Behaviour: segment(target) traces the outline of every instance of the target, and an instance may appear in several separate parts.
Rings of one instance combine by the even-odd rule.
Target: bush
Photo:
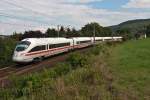
[[[62,64],[58,64],[54,69],[55,74],[56,72],[56,76],[61,76],[67,74],[69,71],[70,73],[71,68],[69,64],[65,63],[60,63]]]
[[[1,63],[0,67],[5,67],[11,64],[12,64],[12,56],[14,49],[16,45],[16,41],[12,39],[6,38],[8,39],[0,39],[0,65]]]
[[[72,69],[76,69],[76,68],[85,66],[88,62],[88,58],[87,60],[88,57],[86,55],[82,55],[78,53],[74,53],[70,55],[67,60],[70,65],[71,65]]]
[[[99,44],[101,45],[93,46],[95,47],[91,49],[90,53],[94,55],[99,55],[101,51],[102,51],[104,46],[102,45],[104,44]]]

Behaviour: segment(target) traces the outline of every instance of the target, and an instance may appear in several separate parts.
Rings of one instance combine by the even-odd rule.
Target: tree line
[[[95,35],[96,36],[111,36],[112,34],[112,30],[110,28],[106,27],[104,27],[95,22],[91,22],[93,23],[89,23],[84,26],[79,30],[77,30],[74,28],[70,28],[68,27],[66,28],[63,26],[60,27],[59,30],[54,28],[48,28],[45,33],[43,33],[40,31],[39,30],[35,31],[29,30],[31,31],[25,31],[24,33],[20,33],[14,32],[12,36],[11,34],[11,37],[17,40],[21,40],[27,38],[37,38],[52,37],[64,37],[68,38],[75,37],[90,37]]]
[[[53,37],[64,37],[68,38],[73,37],[89,37],[96,36],[100,37],[113,36],[122,36],[126,39],[139,38],[142,33],[147,34],[147,36],[150,36],[150,25],[146,26],[144,30],[142,28],[140,31],[136,32],[135,33],[130,30],[129,28],[117,29],[117,31],[113,31],[110,27],[104,27],[99,24],[95,22],[91,22],[93,23],[89,23],[83,26],[80,30],[76,30],[75,28],[66,28],[63,26],[60,27],[59,30],[54,28],[48,28],[46,32],[44,33],[43,33],[40,31],[39,30],[35,31],[29,30],[31,31],[26,31],[23,33],[18,33],[14,32],[13,35],[11,35],[12,38],[18,40],[18,41],[26,38],[36,38]]]

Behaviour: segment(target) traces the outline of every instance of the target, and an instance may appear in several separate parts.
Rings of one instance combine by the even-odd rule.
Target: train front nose
[[[14,62],[20,63],[24,62],[28,62],[32,60],[31,58],[25,56],[25,55],[27,52],[27,48],[30,46],[31,42],[27,41],[22,41],[18,43],[14,51],[14,53],[12,59]]]
[[[16,62],[21,62],[22,61],[21,57],[22,58],[20,54],[15,51],[13,55],[13,61]]]
[[[15,62],[18,61],[23,61],[23,60],[25,57],[25,51],[17,51],[15,50],[12,58],[14,62],[15,60]]]
[[[12,58],[13,62],[15,62],[20,64],[24,63],[22,64],[32,62],[33,59],[31,58],[26,57],[24,52],[17,52],[15,51]]]

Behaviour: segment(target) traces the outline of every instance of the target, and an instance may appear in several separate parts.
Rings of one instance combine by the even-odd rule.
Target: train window
[[[26,45],[19,45],[16,47],[16,51],[21,52],[19,51],[23,51],[29,47]]]
[[[83,43],[88,43],[92,41],[89,40],[87,41],[80,41],[81,45]]]
[[[95,40],[98,41],[103,41],[101,40]]]
[[[37,46],[30,50],[30,52],[41,51],[42,50],[46,50],[46,46],[44,45],[40,45],[42,46]]]
[[[77,44],[80,44],[80,41],[77,41]]]
[[[49,47],[49,49],[54,48],[55,48],[55,44],[50,44]]]
[[[28,46],[32,43],[28,41],[22,41],[17,44],[18,45],[28,45]]]
[[[18,43],[16,47],[16,51],[18,52],[23,51],[27,49],[31,43],[32,42],[26,41],[22,41]]]
[[[57,47],[69,46],[71,44],[69,43],[60,43],[62,44],[58,44]]]
[[[71,44],[69,43],[62,43],[58,44],[53,44],[49,45],[49,49],[61,47],[68,46]]]

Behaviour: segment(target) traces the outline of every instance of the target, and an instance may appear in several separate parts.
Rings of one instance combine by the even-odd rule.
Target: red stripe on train
[[[72,46],[68,46],[57,48],[52,49],[48,50],[39,51],[37,52],[28,53],[24,56],[27,56],[39,54],[46,53],[51,51],[60,50],[68,48],[69,49],[70,48],[71,49],[73,47],[77,48],[75,47],[81,47],[86,45],[90,45],[89,44],[85,44],[83,45],[78,45]]]
[[[39,54],[48,52],[58,50],[60,50],[71,47],[73,46],[64,46],[66,47],[56,48],[48,50],[44,50],[36,52],[28,53],[25,55],[27,56]]]

